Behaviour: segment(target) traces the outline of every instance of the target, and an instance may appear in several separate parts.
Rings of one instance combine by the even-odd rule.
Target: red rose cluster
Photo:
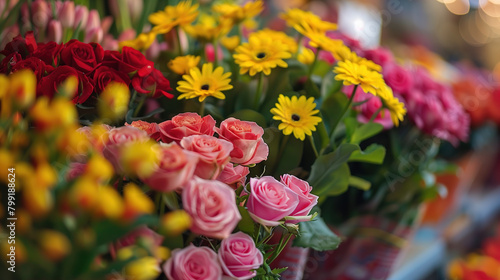
[[[171,90],[169,81],[164,77],[160,71],[154,68],[153,62],[147,60],[141,52],[129,47],[124,47],[122,52],[104,50],[98,43],[84,43],[74,39],[64,44],[59,44],[54,42],[38,43],[34,40],[33,32],[27,32],[25,39],[20,35],[14,38],[0,53],[6,56],[0,64],[0,73],[8,74],[23,69],[31,69],[37,77],[37,96],[44,96],[53,97],[58,91],[59,86],[70,76],[78,77],[78,86],[73,98],[74,103],[81,104],[87,101],[91,97],[97,97],[110,82],[118,82],[130,85],[139,93],[148,94],[155,98],[163,95],[169,98],[173,98],[172,94],[167,92]]]

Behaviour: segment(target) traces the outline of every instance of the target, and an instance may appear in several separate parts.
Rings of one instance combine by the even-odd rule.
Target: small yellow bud
[[[0,149],[0,179],[2,182],[9,183],[8,180],[8,174],[10,173],[8,169],[14,167],[14,156],[12,153],[5,149]]]
[[[132,220],[137,216],[144,214],[148,214],[153,212],[155,208],[154,204],[148,196],[136,185],[132,183],[128,183],[124,188],[124,197],[125,209],[122,218],[126,221]]]
[[[3,74],[0,74],[0,100],[3,100],[7,95],[7,94],[9,87],[9,80],[7,76]]]
[[[54,116],[54,112],[57,112],[56,124],[63,127],[73,126],[77,124],[78,116],[75,105],[71,101],[64,98],[57,97],[52,101],[51,106],[52,113]]]
[[[98,182],[105,182],[110,180],[114,173],[114,170],[112,164],[102,156],[99,154],[94,154],[88,161],[85,170],[85,175],[96,180]]]
[[[124,116],[127,111],[130,98],[130,93],[129,89],[126,84],[115,82],[110,82],[105,88],[100,95],[98,103],[98,110],[101,118],[105,119],[109,119],[113,121],[119,119]]]
[[[155,279],[160,275],[161,271],[158,261],[155,257],[144,257],[137,260],[131,262],[125,266],[124,271],[125,276],[130,279],[141,280],[151,280]]]
[[[181,234],[185,231],[191,227],[192,221],[190,215],[186,211],[182,210],[176,210],[166,214],[161,218],[160,225],[160,229],[161,233],[167,236],[176,236]]]
[[[310,49],[306,47],[303,47],[300,53],[297,57],[298,61],[304,64],[309,65],[313,63],[315,56],[314,52]]]
[[[35,75],[32,71],[27,69],[23,69],[15,72],[9,76],[10,79],[9,94],[14,102],[15,106],[22,108],[26,108],[34,102],[36,94],[36,90],[37,80]]]
[[[57,181],[57,173],[55,169],[50,165],[46,162],[44,162],[37,165],[34,176],[38,186],[38,188],[50,188],[54,186],[54,185]]]
[[[96,210],[97,215],[112,219],[118,219],[122,214],[124,209],[124,205],[121,197],[117,191],[111,187],[107,186],[103,186],[99,189],[98,196],[98,204]]]
[[[179,56],[175,58],[168,63],[168,67],[174,72],[180,75],[183,75],[189,73],[190,69],[197,67],[199,63],[201,58],[200,56],[187,55],[185,56]]]
[[[25,185],[23,188],[23,202],[24,208],[28,211],[31,216],[35,218],[39,218],[43,217],[51,210],[53,203],[53,199],[52,195],[50,191],[46,189],[40,189],[33,185]]]
[[[22,242],[18,239],[16,239],[16,243],[14,247],[6,242],[2,242],[1,247],[1,255],[2,260],[6,261],[10,261],[12,256],[14,256],[16,264],[19,263],[23,263],[27,260],[27,255],[25,247]],[[13,249],[15,250],[10,250]]]
[[[96,182],[93,180],[82,175],[75,183],[71,188],[69,198],[72,205],[79,207],[85,210],[89,211],[93,210],[93,209],[96,204],[98,200],[98,196],[97,195],[99,188]]]
[[[166,247],[161,246],[156,249],[155,256],[156,258],[162,261],[169,259],[171,255],[171,253],[170,249]]]
[[[59,86],[59,90],[58,91],[61,95],[62,96],[68,99],[72,99],[74,97],[78,90],[78,78],[75,76],[71,75]]]
[[[125,147],[121,151],[121,160],[122,166],[125,172],[130,175],[135,175],[141,178],[147,177],[152,174],[157,166],[159,160],[155,148],[158,144],[151,140],[152,141],[140,142],[135,142],[131,143]]]
[[[58,261],[65,257],[71,250],[71,246],[70,242],[67,237],[63,234],[59,232],[51,230],[45,230],[39,233],[40,248],[42,252],[46,257],[52,261]]]
[[[72,157],[79,156],[85,156],[88,152],[91,146],[90,142],[86,136],[78,131],[76,126],[74,127],[69,127],[62,133],[58,139],[57,144],[58,150]]]
[[[235,35],[235,36],[228,37],[224,37],[220,39],[220,42],[224,47],[230,51],[233,51],[240,43],[240,41],[239,36]]]

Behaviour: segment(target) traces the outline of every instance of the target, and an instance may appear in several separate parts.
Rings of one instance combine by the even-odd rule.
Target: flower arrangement
[[[279,279],[286,269],[277,259],[290,245],[322,251],[336,249],[341,240],[324,222],[337,225],[353,217],[369,213],[409,224],[414,220],[416,207],[440,189],[431,175],[439,170],[434,161],[439,144],[435,137],[457,144],[468,139],[468,117],[446,86],[436,81],[422,68],[398,65],[391,53],[383,49],[367,50],[336,30],[337,26],[307,11],[291,8],[279,14],[287,28],[280,30],[261,28],[255,18],[266,11],[264,1],[250,1],[245,4],[180,1],[175,5],[162,6],[154,1],[144,2],[137,37],[119,40],[117,48],[102,46],[99,34],[110,29],[84,24],[86,6],[75,6],[72,1],[50,3],[36,0],[28,8],[34,11],[57,10],[62,22],[74,20],[63,32],[62,40],[43,35],[43,26],[12,39],[2,50],[0,102],[1,181],[15,191],[2,191],[2,211],[9,205],[6,197],[15,197],[16,212],[1,212],[4,217],[15,216],[18,222],[15,251],[18,272],[23,278],[59,279]],[[123,16],[132,1],[116,0],[112,6],[119,26],[115,36],[131,24]],[[410,172],[400,175],[400,163],[422,144],[424,155]],[[17,177],[13,182],[6,172],[15,173]],[[151,61],[143,54],[157,53]],[[423,180],[426,188],[417,188]]]

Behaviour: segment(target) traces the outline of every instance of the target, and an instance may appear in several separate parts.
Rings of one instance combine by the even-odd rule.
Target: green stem
[[[298,45],[297,52],[294,54],[293,58],[297,58],[299,54],[300,54],[303,47],[302,45],[302,41],[304,37],[302,34],[299,34],[299,37],[297,39],[297,47]]]
[[[155,204],[157,208],[158,213],[159,213],[163,212],[161,211],[162,205],[161,206],[162,198],[162,194],[161,192],[157,192],[155,196]]]
[[[123,0],[118,0],[119,16],[117,23],[119,33],[121,33],[125,30],[132,28],[131,19],[129,12],[127,3]]]
[[[307,75],[307,80],[310,80],[314,69],[316,65],[318,59],[319,53],[319,47],[316,51],[315,56],[313,62],[310,67]]]
[[[147,96],[142,96],[137,107],[135,108],[134,113],[134,117],[138,117],[137,116],[145,101],[146,97]]]
[[[283,240],[283,235],[281,240],[280,238],[280,242],[277,248],[277,249],[273,255],[269,263],[272,263],[281,253],[284,249],[291,238],[292,236],[292,234],[289,234],[284,243]]]
[[[320,155],[322,155],[328,146],[330,141],[325,125],[323,121],[322,121],[318,124],[317,128],[321,139],[321,148]],[[323,120],[324,119],[322,115],[320,112],[320,116]]]
[[[263,78],[264,74],[265,73],[261,72],[259,74],[257,90],[255,97],[254,104],[254,108],[257,112],[259,108],[259,106],[260,100],[262,95],[263,87]]]
[[[218,67],[218,46],[217,41],[215,38],[212,44],[214,49],[214,69]]]
[[[379,114],[382,110],[383,108],[383,106],[381,106],[371,117],[369,121],[370,123],[374,121],[375,119]]]
[[[308,136],[308,137],[311,143],[311,145],[315,154],[316,158],[320,157],[319,156],[318,152],[315,145],[313,136],[311,135]]]
[[[281,142],[279,151],[277,157],[277,159],[281,159],[282,156],[284,152],[286,146],[289,140],[290,136],[291,135],[284,135]],[[277,167],[278,163],[277,161],[272,168],[271,171],[273,171],[269,174],[273,175]]]
[[[200,107],[199,114],[202,118],[204,116],[205,104],[206,100],[206,99],[202,101],[204,102],[201,102]]]
[[[179,56],[183,56],[183,52],[181,42],[180,35],[180,31],[178,26],[175,28],[178,45],[179,50]]]
[[[238,36],[239,36],[240,44],[244,43],[243,42],[243,33],[242,28],[243,28],[241,23],[240,22],[237,26]]]
[[[344,117],[344,116],[351,106],[353,102],[358,86],[359,85],[355,85],[352,93],[347,104],[346,105],[343,109],[339,119],[336,122],[334,126],[332,126],[332,128],[329,134],[330,134],[330,138],[331,140],[334,136],[335,131],[337,127],[340,122]]]

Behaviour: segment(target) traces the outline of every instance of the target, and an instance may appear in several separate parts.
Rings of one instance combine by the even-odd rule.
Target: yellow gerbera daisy
[[[220,39],[220,42],[222,46],[223,46],[230,51],[232,51],[240,44],[240,40],[239,36],[235,35],[235,36],[228,37],[224,37]]]
[[[198,4],[192,5],[191,0],[179,2],[176,6],[168,6],[162,11],[157,12],[150,15],[148,19],[154,26],[153,31],[157,33],[162,34],[169,32],[173,27],[178,26],[183,26],[187,25],[191,23],[195,20],[198,15]]]
[[[248,72],[252,76],[262,71],[266,75],[271,74],[271,69],[279,66],[285,68],[289,66],[283,59],[291,58],[291,54],[288,50],[288,47],[279,41],[274,41],[270,38],[250,35],[248,44],[247,42],[237,47],[233,56],[234,60],[240,67],[240,74],[244,74]]]
[[[319,17],[311,12],[302,10],[297,8],[293,9],[288,9],[285,13],[281,14],[281,18],[285,20],[287,25],[296,29],[301,27],[300,26],[304,24],[310,26],[315,30],[319,32],[333,31],[337,29],[337,24],[321,20]]]
[[[333,72],[336,73],[335,80],[342,81],[344,85],[360,85],[364,92],[373,94],[375,97],[382,87],[386,86],[381,74],[375,71],[369,70],[366,65],[359,64],[348,60],[344,61],[340,61],[336,67],[334,68]]]
[[[212,63],[208,63],[202,65],[202,71],[198,68],[193,68],[189,71],[189,75],[182,75],[183,81],[179,81],[178,84],[177,90],[182,93],[177,99],[190,99],[198,97],[200,102],[203,102],[207,97],[212,96],[219,99],[225,99],[225,95],[221,91],[229,90],[233,88],[233,86],[229,84],[231,80],[228,78],[231,76],[231,72],[225,73],[222,67],[217,67],[214,71]]]
[[[299,55],[297,57],[298,61],[304,64],[309,65],[313,63],[315,56],[315,54],[311,49],[304,47],[301,51]]]
[[[207,42],[212,42],[216,39],[227,34],[231,29],[231,23],[227,20],[220,18],[216,18],[213,16],[206,14],[202,14],[195,25],[188,25],[183,27],[186,32],[191,36],[199,40]]]
[[[175,58],[168,63],[168,67],[174,72],[180,75],[183,75],[189,73],[190,69],[197,67],[197,66],[200,61],[200,56],[187,55],[185,56],[179,56]]]
[[[359,57],[355,52],[351,51],[348,47],[343,44],[335,48],[332,52],[332,54],[336,60],[343,61],[348,60],[355,63],[364,65],[369,69],[374,71],[381,72],[382,71],[382,67],[372,61],[362,57]]]
[[[333,53],[339,48],[345,44],[340,40],[333,39],[327,36],[325,32],[320,30],[315,29],[308,24],[304,23],[303,24],[294,26],[298,32],[310,39],[309,44],[312,47],[327,51]]]
[[[125,46],[131,47],[137,50],[145,50],[149,48],[156,38],[157,34],[157,33],[151,31],[151,32],[139,34],[136,38],[132,40],[128,40],[119,42],[119,48],[121,49]]]
[[[284,32],[271,30],[266,28],[266,29],[261,30],[251,34],[251,36],[256,36],[260,38],[267,37],[271,38],[274,41],[278,41],[282,43],[288,47],[289,52],[293,53],[292,54],[297,52],[298,46],[296,40],[285,33]]]
[[[237,24],[247,19],[254,17],[260,13],[263,9],[263,1],[257,0],[258,1],[253,1],[246,3],[243,7],[235,4],[228,3],[216,4],[212,6],[212,10],[220,15],[224,18],[229,19],[234,23],[232,24]]]
[[[275,108],[270,109],[273,115],[273,119],[281,121],[281,124],[279,124],[278,129],[282,130],[284,135],[290,135],[293,131],[294,137],[303,141],[306,135],[312,136],[312,131],[316,131],[316,125],[323,120],[319,116],[313,116],[320,111],[315,109],[316,105],[313,97],[306,99],[305,95],[298,98],[294,95],[291,99],[281,94],[279,95],[278,101],[275,105]]]
[[[390,92],[389,94],[380,96],[380,97],[383,102],[384,106],[388,109],[390,113],[391,119],[395,126],[398,126],[400,121],[403,121],[405,115],[407,111],[405,107],[404,103],[400,102],[399,99],[393,96],[392,92],[388,86],[386,86]]]

